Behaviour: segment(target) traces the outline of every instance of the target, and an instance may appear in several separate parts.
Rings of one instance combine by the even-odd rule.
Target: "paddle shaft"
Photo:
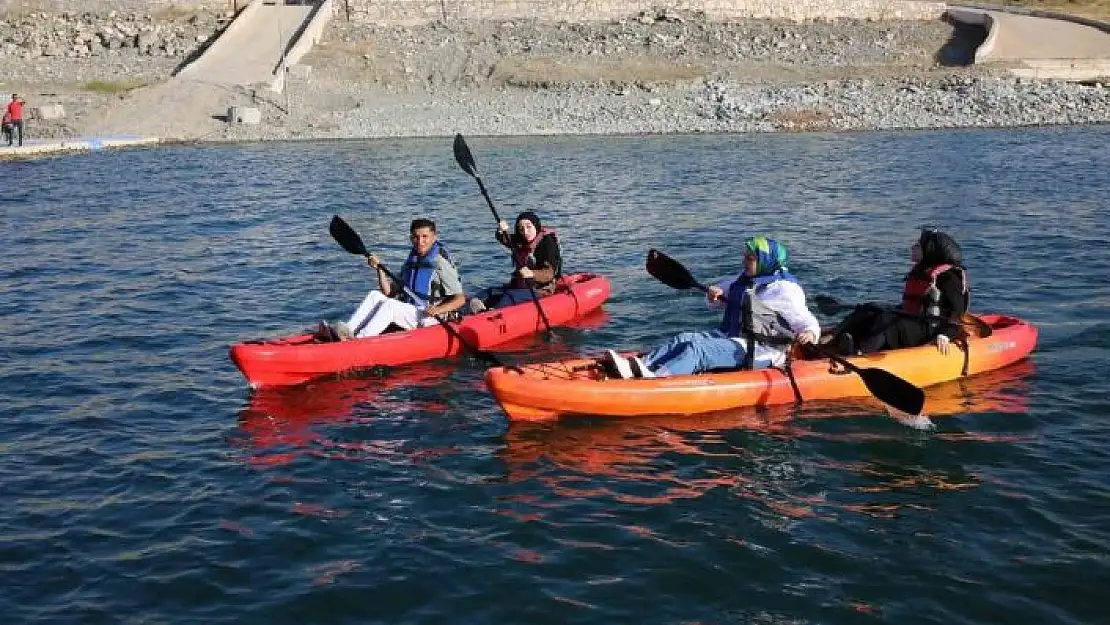
[[[457,133],[454,144],[454,153],[456,160],[460,167],[475,179],[496,223],[500,226],[501,219],[489,194],[479,174],[473,156],[462,135]],[[534,280],[530,278],[525,278],[525,283],[539,315],[546,329],[548,339],[552,338],[554,334],[549,320],[539,300],[540,299],[534,287]]]
[[[473,175],[486,202],[493,216],[496,223],[500,224],[501,220],[493,202],[480,176],[476,173]]]

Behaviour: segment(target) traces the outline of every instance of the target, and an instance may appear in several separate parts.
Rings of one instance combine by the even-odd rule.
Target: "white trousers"
[[[360,338],[379,335],[392,323],[406,330],[437,324],[437,319],[424,313],[414,305],[387,297],[381,291],[373,290],[366,297],[346,324]],[[362,329],[358,331],[359,325],[363,325]]]

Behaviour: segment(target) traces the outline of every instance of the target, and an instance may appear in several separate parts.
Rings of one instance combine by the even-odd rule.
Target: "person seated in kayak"
[[[856,308],[835,330],[831,343],[841,355],[867,354],[878,351],[920,346],[933,342],[942,354],[949,354],[951,342],[962,335],[962,325],[948,321],[957,320],[968,311],[970,292],[966,269],[963,265],[961,248],[951,236],[937,229],[923,229],[920,237],[911,247],[911,260],[914,264],[906,277],[901,306],[894,308],[884,308],[876,304],[865,304]]]
[[[609,349],[607,358],[621,377],[662,377],[741,367],[758,368],[783,365],[791,342],[806,344],[815,343],[820,335],[820,324],[807,307],[805,292],[785,265],[788,256],[786,247],[772,239],[760,236],[744,240],[743,273],[736,278],[708,288],[707,301],[712,308],[724,308],[723,321],[714,331],[681,333],[652,350],[644,357],[623,358]]]
[[[336,333],[341,340],[379,335],[393,323],[405,330],[436,324],[440,319],[455,320],[459,318],[458,310],[466,301],[458,272],[446,249],[437,237],[436,224],[430,220],[421,218],[413,221],[410,227],[411,250],[398,275],[400,282],[391,281],[381,267],[380,259],[371,254],[366,262],[377,271],[380,290],[371,291],[347,322],[337,322]]]
[[[509,232],[508,222],[501,220],[495,235],[498,242],[513,252],[514,272],[510,282],[499,288],[486,289],[470,300],[471,312],[480,312],[490,307],[504,307],[532,300],[527,280],[532,280],[537,296],[542,297],[553,293],[558,280],[562,274],[562,264],[561,251],[556,231],[543,226],[537,214],[532,211],[524,211],[517,216],[513,233]]]

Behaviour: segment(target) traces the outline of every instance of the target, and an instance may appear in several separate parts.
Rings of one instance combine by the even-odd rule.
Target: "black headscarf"
[[[931,268],[944,264],[950,264],[963,269],[962,253],[958,243],[949,235],[936,229],[923,229],[918,243],[921,249],[921,259],[910,271],[910,276],[924,276]]]
[[[532,222],[538,234],[541,229],[541,223],[540,219],[536,213],[532,211],[523,211],[517,217],[515,222],[518,226],[522,220],[527,220]]]

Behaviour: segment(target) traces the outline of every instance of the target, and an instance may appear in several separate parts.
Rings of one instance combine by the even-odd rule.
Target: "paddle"
[[[920,416],[924,405],[924,393],[921,389],[905,380],[885,370],[874,368],[862,368],[829,351],[825,346],[818,344],[812,345],[819,353],[861,377],[869,392],[882,402],[899,411],[911,415]],[[670,287],[681,290],[694,288],[708,292],[708,287],[698,282],[682,264],[659,251],[651,249],[648,254],[646,268],[649,274]]]
[[[964,314],[958,319],[928,315],[924,316],[911,313],[892,308],[884,309],[897,315],[908,317],[922,317],[939,321],[943,324],[960,326],[966,329],[971,328],[975,330],[980,338],[991,337],[993,330],[990,325],[981,319],[970,314]],[[856,305],[842,303],[830,296],[824,295],[818,295],[813,299],[818,309],[822,314],[831,315],[841,312],[854,310]]]
[[[493,216],[496,223],[500,224],[501,220],[497,211],[481,178],[477,172],[477,167],[472,154],[461,133],[455,136],[453,147],[454,156],[456,161],[463,170],[477,181],[480,190]],[[525,279],[525,283],[547,332],[547,339],[553,338],[553,330],[534,288],[532,279]]]
[[[370,255],[361,238],[353,228],[337,215],[332,218],[329,227],[329,232],[344,250],[352,254],[369,257]],[[441,318],[433,315],[439,321],[441,326],[463,346],[474,353],[479,359],[492,366],[502,367],[506,365],[490,353],[478,349],[466,340],[453,325]],[[379,263],[378,268],[382,269],[388,278],[395,283],[404,285],[385,265]],[[416,300],[413,294],[406,288],[402,286],[407,293]]]

